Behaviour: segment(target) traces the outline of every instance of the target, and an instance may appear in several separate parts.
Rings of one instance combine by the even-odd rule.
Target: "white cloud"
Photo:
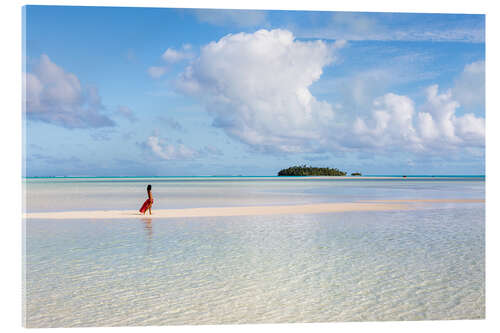
[[[153,78],[159,78],[165,74],[167,70],[167,67],[163,66],[150,66],[147,71],[149,75]]]
[[[480,146],[484,145],[485,131],[485,119],[480,117],[476,117],[473,113],[468,113],[455,119],[455,124],[457,133],[463,140],[471,143],[475,143],[476,145]]]
[[[457,96],[457,99],[462,106],[467,107],[480,107],[484,108],[485,102],[485,61],[478,61],[466,65],[463,71],[454,84],[453,91],[453,95]]]
[[[367,126],[365,118],[358,118],[353,127],[360,138],[357,138],[358,142],[369,146],[387,149],[396,149],[416,151],[444,151],[448,149],[479,147],[484,147],[485,129],[485,120],[472,113],[467,113],[461,116],[457,115],[462,101],[471,102],[468,104],[478,107],[484,106],[484,62],[477,62],[467,65],[457,79],[453,88],[444,92],[439,92],[439,87],[435,85],[430,86],[425,90],[426,102],[418,108],[419,113],[415,113],[414,107],[407,107],[405,112],[402,103],[393,104],[392,112],[386,114],[391,116],[386,120],[375,104],[372,111],[371,126]],[[392,126],[389,122],[394,120],[404,113],[408,123],[394,123]],[[403,101],[409,97],[393,95],[394,100]],[[353,91],[356,91],[357,85],[353,85]],[[392,94],[385,94],[385,99]],[[360,97],[368,94],[360,93]],[[387,129],[382,129],[385,124]],[[477,96],[478,100],[473,101]]]
[[[439,85],[432,85],[426,89],[427,101],[423,107],[423,111],[431,116],[435,125],[443,139],[450,142],[457,143],[460,139],[455,134],[455,127],[454,122],[456,109],[460,106],[458,102],[452,98],[451,90],[446,92],[447,93],[438,94]]]
[[[51,61],[47,55],[42,54],[39,62],[35,67],[32,73],[26,73],[25,78],[26,90],[25,99],[26,113],[29,119],[42,121],[69,128],[87,128],[96,127],[113,126],[114,122],[102,113],[104,109],[97,89],[93,87],[82,87],[78,78],[73,74],[66,71]]]
[[[172,48],[168,48],[161,56],[162,60],[168,64],[173,64],[182,61],[191,59],[195,56],[192,52],[192,44],[183,44],[180,50],[177,50]],[[147,70],[148,74],[153,78],[159,78],[163,76],[169,69],[168,65],[162,65],[160,66],[150,66]]]
[[[242,33],[228,35],[203,47],[200,55],[184,72],[178,80],[178,88],[185,93],[197,96],[205,103],[209,112],[214,115],[214,125],[224,129],[227,134],[260,150],[267,151],[297,152],[318,150],[318,142],[322,141],[321,133],[330,129],[327,125],[332,122],[334,115],[333,109],[328,103],[316,100],[309,90],[310,85],[319,79],[325,67],[335,61],[335,50],[344,43],[333,45],[318,41],[297,42],[291,32],[284,30],[260,30],[252,34]]]
[[[460,104],[455,100],[451,90],[449,90],[445,93],[439,94],[437,85],[433,85],[427,89],[427,102],[423,109],[432,115],[435,125],[445,141],[466,146],[471,145],[484,145],[485,131],[485,120],[481,117],[477,117],[471,113],[466,114],[460,117],[456,116],[456,111]]]
[[[182,144],[178,144],[177,146],[163,142],[159,137],[155,136],[149,136],[145,144],[154,154],[162,159],[167,160],[180,160],[191,159],[195,158],[198,154],[196,151]]]
[[[440,94],[438,85],[432,85],[426,89],[426,102],[414,118],[415,112],[414,102],[406,96],[402,96],[389,93],[375,100],[371,118],[372,125],[368,126],[363,118],[357,118],[353,127],[354,132],[358,137],[353,138],[368,147],[372,147],[384,150],[392,150],[396,149],[415,152],[432,150],[437,151],[444,151],[448,149],[484,146],[485,130],[484,118],[477,117],[470,113],[458,117],[456,113],[459,103],[454,99],[450,90]]]
[[[420,112],[418,115],[418,125],[420,132],[420,134],[423,140],[429,141],[437,139],[439,135],[439,132],[433,119],[431,114],[430,114],[426,112]]]
[[[189,51],[192,47],[188,44],[183,45],[183,50],[177,50],[170,48],[167,49],[162,55],[162,59],[168,63],[173,63],[192,58],[193,54]]]
[[[415,110],[414,103],[409,97],[397,95],[392,93],[389,93],[376,99],[373,103],[374,109],[372,113],[372,128],[366,124],[364,119],[358,117],[355,122],[353,128],[355,136],[359,136],[358,140],[367,145],[383,148],[388,147],[394,148],[409,145],[415,149],[419,149],[420,140],[413,125],[413,117]]]

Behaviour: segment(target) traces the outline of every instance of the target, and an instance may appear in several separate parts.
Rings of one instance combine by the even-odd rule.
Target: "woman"
[[[148,184],[147,189],[148,199],[145,201],[140,209],[140,213],[144,215],[147,210],[149,210],[149,214],[151,215],[151,207],[154,201],[151,191],[152,186]]]

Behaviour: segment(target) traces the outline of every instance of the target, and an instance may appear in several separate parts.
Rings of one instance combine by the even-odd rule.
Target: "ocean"
[[[126,326],[204,324],[269,323],[460,319],[485,318],[484,240],[485,202],[461,202],[429,203],[414,209],[370,212],[364,211],[294,215],[267,215],[216,217],[154,218],[154,210],[206,207],[293,205],[315,203],[413,199],[485,199],[485,177],[426,177],[351,179],[274,177],[36,178],[24,179],[25,212],[49,212],[83,210],[139,209],[146,196],[145,187],[150,183],[155,200],[152,217],[124,219],[74,219],[70,220],[24,219],[25,244],[24,253],[24,306],[26,327]]]

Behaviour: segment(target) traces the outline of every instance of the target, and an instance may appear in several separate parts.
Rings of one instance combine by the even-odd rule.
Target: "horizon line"
[[[319,177],[350,177],[354,178],[365,177],[485,177],[485,174],[368,174],[360,176],[353,176],[349,175],[343,176],[289,176],[267,175],[185,175],[179,176],[169,175],[155,176],[151,175],[119,176],[99,176],[79,175],[65,176],[61,175],[47,176],[22,176],[22,178],[97,178],[215,178],[230,177],[234,178],[243,177],[271,177],[276,178]]]

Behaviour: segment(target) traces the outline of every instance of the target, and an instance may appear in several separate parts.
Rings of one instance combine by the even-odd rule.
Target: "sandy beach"
[[[355,211],[373,211],[404,210],[416,207],[409,204],[414,203],[467,203],[484,202],[484,200],[478,199],[413,199],[411,200],[375,200],[368,202],[323,203],[319,204],[291,205],[260,206],[226,207],[210,207],[178,209],[153,209],[153,215],[142,215],[136,210],[100,210],[78,211],[44,212],[25,213],[23,217],[31,219],[113,219],[150,217],[163,218],[234,216],[271,215],[294,214],[310,214]]]

